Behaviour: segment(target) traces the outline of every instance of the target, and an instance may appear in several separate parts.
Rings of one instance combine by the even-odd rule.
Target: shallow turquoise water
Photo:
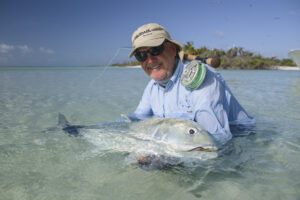
[[[256,118],[257,124],[252,134],[242,137],[235,137],[227,144],[224,152],[216,159],[207,161],[206,165],[192,168],[176,168],[168,170],[145,170],[125,163],[126,155],[119,153],[104,154],[97,152],[89,142],[80,138],[69,137],[60,131],[45,132],[46,128],[56,126],[58,112],[64,113],[73,124],[94,124],[105,121],[114,121],[122,114],[128,113],[134,110],[138,103],[148,79],[141,69],[115,68],[28,68],[20,67],[18,68],[0,68],[0,193],[1,199],[200,199],[300,199],[300,190],[300,71],[232,71],[226,70],[220,71],[235,95],[250,114]]]

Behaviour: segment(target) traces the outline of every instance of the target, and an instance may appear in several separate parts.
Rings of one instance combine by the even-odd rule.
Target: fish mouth
[[[188,150],[188,152],[194,151],[207,152],[213,152],[217,151],[213,148],[209,148],[201,147],[202,146],[198,147]]]

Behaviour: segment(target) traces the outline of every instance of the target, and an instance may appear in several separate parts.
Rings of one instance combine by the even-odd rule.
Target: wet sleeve
[[[212,108],[208,105],[206,105],[201,108],[197,109],[195,116],[195,121],[197,122],[213,136],[219,143],[224,144],[229,140],[232,138],[231,134],[228,121],[226,112],[222,109],[222,105],[218,105],[219,108],[215,109]]]
[[[232,136],[230,131],[228,115],[228,104],[226,98],[224,85],[222,84],[216,79],[213,76],[210,81],[206,81],[200,90],[195,91],[193,95],[193,100],[195,108],[195,121],[199,123],[205,129],[219,142],[224,145],[228,140],[230,140]]]
[[[151,92],[151,88],[152,84],[149,83],[145,89],[142,97],[139,103],[139,104],[134,112],[129,114],[128,115],[129,118],[134,121],[141,120],[152,117],[153,116],[153,112],[151,106],[150,100]]]

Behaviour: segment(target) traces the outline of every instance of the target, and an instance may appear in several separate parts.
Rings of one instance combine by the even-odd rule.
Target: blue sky
[[[294,0],[167,0],[48,0],[0,0],[0,66],[73,66],[104,65],[128,60],[129,50],[123,47],[131,47],[131,34],[141,25],[153,22],[161,24],[168,30],[172,38],[184,44],[188,41],[193,41],[196,48],[203,46],[210,48],[217,48],[226,50],[234,46],[239,46],[267,57],[275,56],[279,58],[288,58],[288,50],[300,48],[300,0]]]

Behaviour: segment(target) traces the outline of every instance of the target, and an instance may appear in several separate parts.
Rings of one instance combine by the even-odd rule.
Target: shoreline
[[[13,69],[17,69],[21,68],[24,69],[29,67],[30,68],[69,68],[83,68],[81,67],[100,68],[106,67],[113,68],[125,68],[134,69],[141,68],[141,66],[140,65],[137,65],[133,66],[0,66],[0,69],[9,69],[9,68]],[[225,69],[221,67],[217,68],[213,68],[219,70],[281,70],[296,71],[300,70],[300,67],[294,66],[270,66],[270,67],[262,69],[243,69],[238,67],[234,67]]]
[[[300,70],[300,67],[294,66],[296,67],[288,66],[273,66],[269,69],[280,70]]]
[[[139,65],[135,65],[137,66],[125,66],[125,68],[141,68],[141,66]]]
[[[291,66],[272,66],[268,69],[271,70],[293,70],[291,71],[296,70],[294,71],[300,70],[300,68],[296,66],[295,67]],[[141,66],[139,65],[135,65],[137,66],[119,66],[117,67],[132,68],[141,68]],[[233,68],[239,70],[243,70],[245,69]],[[267,69],[260,69],[263,70],[269,70]],[[221,67],[220,69],[222,69]],[[229,69],[230,71],[230,68]]]

